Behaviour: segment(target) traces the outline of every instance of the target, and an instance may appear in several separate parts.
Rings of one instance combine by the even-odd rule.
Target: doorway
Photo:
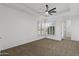
[[[72,40],[71,39],[71,20],[64,20],[62,23],[62,39]]]

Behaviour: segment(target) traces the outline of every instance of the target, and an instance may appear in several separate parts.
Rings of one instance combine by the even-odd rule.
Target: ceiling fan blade
[[[50,13],[56,13],[56,11],[47,11]]]
[[[44,12],[48,12],[48,8],[49,8],[47,4],[46,7],[46,11]]]
[[[49,15],[52,15],[50,12]]]
[[[49,12],[53,11],[57,8],[56,7],[48,11]]]

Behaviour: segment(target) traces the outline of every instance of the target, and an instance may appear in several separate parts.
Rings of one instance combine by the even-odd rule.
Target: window
[[[38,34],[41,35],[55,35],[55,27],[53,23],[51,22],[49,22],[45,21],[47,22],[42,21],[38,21]]]

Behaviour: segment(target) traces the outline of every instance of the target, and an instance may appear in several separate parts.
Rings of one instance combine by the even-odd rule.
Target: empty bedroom
[[[0,3],[0,56],[79,56],[79,26],[78,27],[79,23],[79,3]]]

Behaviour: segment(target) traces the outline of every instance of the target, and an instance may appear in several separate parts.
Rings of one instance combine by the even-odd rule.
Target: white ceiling
[[[40,11],[41,12],[43,13],[45,10],[45,5],[48,4],[49,5],[49,9],[51,9],[55,7],[56,7],[56,9],[57,13],[51,16],[62,15],[68,12],[69,13],[72,9],[72,13],[77,11],[78,14],[79,12],[79,4],[75,4],[61,3],[3,3],[5,4],[0,4],[0,5],[7,6],[7,7],[15,9],[28,14],[30,15],[34,15],[37,16],[41,15]],[[75,10],[75,11],[74,12],[74,10]]]
[[[44,16],[45,16],[45,13],[44,13],[46,9],[45,5],[47,4],[49,6],[49,10],[55,7],[56,7],[56,14],[51,15],[53,16],[57,16],[56,15],[65,13],[70,11],[69,4],[65,3],[64,4],[60,3],[30,3],[26,4],[27,3],[23,4],[22,5],[26,6],[30,9],[37,14]]]
[[[57,12],[64,10],[68,8],[68,4],[64,4],[56,3],[35,3],[37,4],[31,3],[27,3],[29,4],[24,4],[25,6],[29,6],[28,7],[33,9],[34,11],[39,12],[44,12],[46,10],[45,6],[46,4],[50,7],[48,8],[51,9],[55,7],[56,7]]]

